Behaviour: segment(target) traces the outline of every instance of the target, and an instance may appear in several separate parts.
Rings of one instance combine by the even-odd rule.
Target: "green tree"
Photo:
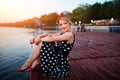
[[[55,12],[51,13],[50,12],[47,16],[46,14],[41,16],[40,19],[41,22],[45,24],[50,26],[54,26],[55,25],[55,21],[58,16],[59,15]]]
[[[107,0],[105,3],[101,5],[100,13],[99,16],[100,14],[100,19],[109,19],[114,16],[113,11],[114,13],[114,6],[112,1],[107,2]]]
[[[82,20],[83,18],[82,22],[87,23],[89,23],[91,19],[89,18],[89,14],[91,5],[87,4],[85,4],[83,8],[85,9],[85,11],[83,15],[83,16]]]
[[[120,0],[113,0],[114,6],[114,17],[115,19],[120,20]]]
[[[76,22],[77,20],[77,22],[82,20],[84,15],[85,10],[83,8],[79,7],[78,7],[72,11],[71,17],[73,22]]]
[[[45,14],[41,16],[40,19],[41,23],[47,24],[47,14]]]
[[[93,4],[91,7],[90,5],[89,12],[88,11],[89,15],[88,17],[91,21],[92,18],[92,20],[96,20],[100,18],[99,14],[100,12],[101,4],[99,3],[97,3]]]

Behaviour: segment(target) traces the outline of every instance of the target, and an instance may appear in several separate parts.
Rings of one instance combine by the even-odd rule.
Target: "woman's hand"
[[[36,37],[34,40],[35,45],[39,45],[41,41],[41,38],[48,36],[50,34],[45,33],[43,34],[42,34]]]
[[[31,38],[33,39],[30,39],[29,43],[30,41],[30,44],[33,44],[35,39],[36,38]]]
[[[39,36],[35,38],[34,41],[35,45],[39,45],[40,41],[41,42],[40,38],[41,39]]]

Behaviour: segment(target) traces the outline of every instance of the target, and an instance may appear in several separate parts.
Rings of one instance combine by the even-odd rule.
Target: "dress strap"
[[[60,35],[64,34],[64,32],[61,32]]]

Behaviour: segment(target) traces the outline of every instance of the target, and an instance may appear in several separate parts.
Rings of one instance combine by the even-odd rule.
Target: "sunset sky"
[[[36,17],[40,18],[41,15],[50,13],[54,12],[58,12],[59,13],[63,11],[68,11],[72,12],[72,10],[79,6],[81,4],[86,4],[84,3],[93,4],[97,2],[102,3],[104,3],[106,1],[112,1],[110,0],[0,0],[0,23],[3,22],[13,22],[27,19],[31,18]]]

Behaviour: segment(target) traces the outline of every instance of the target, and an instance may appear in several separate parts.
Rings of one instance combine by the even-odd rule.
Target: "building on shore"
[[[95,20],[91,23],[94,25],[99,26],[113,26],[114,25],[115,26],[120,24],[119,21],[112,18],[110,20],[108,19],[99,20]]]

